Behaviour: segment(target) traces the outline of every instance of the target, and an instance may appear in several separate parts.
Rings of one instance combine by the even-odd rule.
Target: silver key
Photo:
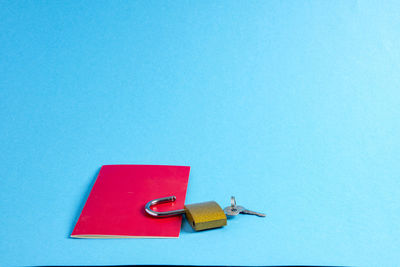
[[[229,216],[235,216],[241,213],[241,214],[245,214],[254,215],[261,217],[265,217],[266,215],[262,213],[252,211],[247,209],[242,206],[238,206],[236,205],[236,201],[234,196],[232,196],[231,199],[231,206],[226,207],[224,210],[225,214]]]
[[[236,202],[235,197],[232,196],[231,199],[231,206],[226,207],[224,210],[224,211],[227,216],[235,216],[239,214],[242,210],[239,210],[237,207],[239,206],[236,206]]]
[[[265,214],[253,211],[246,209],[245,208],[241,206],[237,206],[237,209],[242,211],[239,212],[242,214],[255,215],[260,217],[264,217],[267,215]]]

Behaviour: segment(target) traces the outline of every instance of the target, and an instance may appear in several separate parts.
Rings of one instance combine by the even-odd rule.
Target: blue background
[[[301,264],[383,266],[399,266],[400,228],[400,6],[397,2],[343,1],[84,1],[1,1],[0,6],[0,184],[1,190],[0,265],[171,264],[278,265]],[[102,164],[167,164],[192,166],[186,203],[215,200],[223,206],[228,205],[230,196],[235,195],[239,203],[251,209],[266,212],[269,217],[238,216],[222,229],[196,233],[185,223],[179,239],[173,240],[76,240],[69,237],[98,171]]]

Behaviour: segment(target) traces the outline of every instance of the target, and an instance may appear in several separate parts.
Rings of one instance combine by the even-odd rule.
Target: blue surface
[[[302,264],[329,265],[399,266],[400,217],[400,6],[397,2],[341,1],[142,1],[82,2],[72,1],[1,1],[0,6],[0,186],[1,190],[0,265],[170,264],[279,265]],[[187,203],[215,200],[223,206],[228,205],[230,196],[235,195],[239,203],[249,208],[267,213],[269,217],[239,216],[222,229],[195,233],[184,223],[180,238],[175,240],[79,240],[68,238],[94,181],[96,173],[103,164],[159,164],[188,165],[192,166],[187,197]]]

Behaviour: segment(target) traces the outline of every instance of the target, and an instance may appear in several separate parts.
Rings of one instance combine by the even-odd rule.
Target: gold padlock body
[[[190,225],[197,231],[215,228],[221,227],[227,225],[227,218],[222,208],[214,201],[205,202],[201,203],[185,205],[186,217]]]

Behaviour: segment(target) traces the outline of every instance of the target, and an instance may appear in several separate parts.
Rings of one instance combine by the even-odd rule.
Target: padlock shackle
[[[164,212],[160,212],[154,211],[151,209],[151,206],[158,204],[170,202],[174,202],[176,199],[176,197],[175,196],[171,196],[169,197],[159,198],[148,202],[145,206],[145,210],[149,215],[157,217],[167,217],[179,215],[186,213],[184,209],[168,211]]]

